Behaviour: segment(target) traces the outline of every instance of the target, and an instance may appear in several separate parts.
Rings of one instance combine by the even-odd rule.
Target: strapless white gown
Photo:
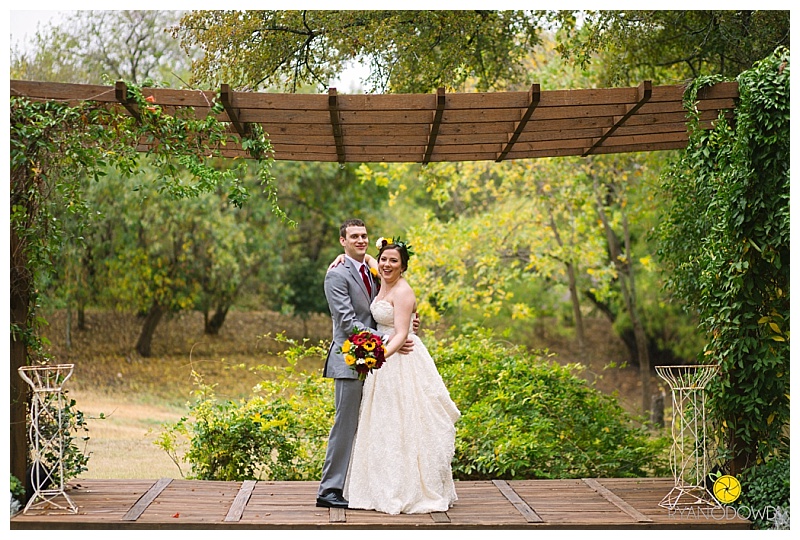
[[[409,513],[424,513],[448,510],[457,499],[451,468],[455,442],[455,423],[460,415],[428,351],[418,336],[411,334],[415,349],[408,355],[393,354],[381,368],[368,375],[364,384],[359,422],[344,490],[350,508],[372,509],[390,514]],[[393,333],[393,306],[385,301],[373,301],[371,309],[380,333]]]

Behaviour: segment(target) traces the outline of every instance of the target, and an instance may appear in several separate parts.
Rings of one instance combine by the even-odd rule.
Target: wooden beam
[[[583,482],[585,483],[601,496],[638,522],[643,523],[654,522],[651,518],[639,511],[603,485],[598,480],[591,478],[582,478]]]
[[[343,508],[329,508],[329,523],[346,523],[347,519],[346,518],[346,510]]]
[[[256,480],[245,480],[242,484],[224,520],[227,522],[236,522],[240,521],[246,507],[256,485]]]
[[[330,88],[329,90],[328,105],[331,124],[332,126],[337,155],[337,161],[342,165],[346,162],[341,123],[339,113],[339,108],[337,98],[337,92],[335,88]]]
[[[139,122],[141,122],[141,117],[139,112],[137,106],[129,101],[127,95],[127,85],[122,81],[117,81],[115,85],[115,97],[118,102],[123,105],[128,112]]]
[[[237,133],[242,137],[247,137],[250,132],[249,124],[241,122],[239,118],[239,110],[233,106],[233,100],[234,96],[228,84],[222,83],[220,91],[220,99],[229,118]]]
[[[124,521],[136,521],[148,507],[168,485],[172,482],[172,478],[161,478],[154,484],[151,487],[128,511],[121,519]]]
[[[429,162],[436,143],[436,139],[438,135],[445,106],[445,89],[441,87],[437,89],[437,98],[436,109],[429,133],[427,147],[422,161],[423,165],[427,165]]]
[[[586,157],[597,148],[622,125],[640,108],[649,100],[652,95],[652,81],[646,80],[641,83],[637,89],[637,102],[628,106],[625,114],[619,117],[614,117],[614,124],[606,130],[602,136],[594,140],[592,146],[585,150],[581,157]]]
[[[522,515],[528,523],[541,523],[544,521],[513,489],[505,480],[492,480],[492,482],[503,495]]]
[[[664,150],[685,147],[687,134],[682,85],[652,86],[646,81],[637,87],[572,90],[542,90],[537,104],[537,86],[518,92],[446,93],[442,90],[425,94],[369,95],[338,95],[333,88],[328,95],[233,92],[227,87],[206,91],[147,88],[145,96],[152,96],[167,115],[191,106],[195,118],[205,118],[216,98],[228,107],[212,114],[226,124],[226,133],[238,140],[245,129],[260,125],[271,138],[275,159],[296,161],[359,162],[376,161],[422,163],[465,161],[488,161]],[[10,94],[34,101],[52,100],[71,105],[88,101],[143,121],[145,112],[124,82],[105,86],[11,80]],[[719,83],[703,90],[696,105],[705,130],[722,113],[732,120],[738,94],[737,83]],[[232,140],[214,149],[226,157],[253,158]],[[144,140],[135,148],[144,152],[153,145]]]
[[[516,125],[514,133],[510,135],[507,143],[504,148],[500,153],[495,161],[499,162],[503,160],[516,142],[539,103],[541,96],[540,84],[533,84],[529,92],[529,99],[527,108]]]

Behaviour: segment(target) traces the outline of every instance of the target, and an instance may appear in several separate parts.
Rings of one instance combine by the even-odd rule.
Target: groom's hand
[[[414,334],[418,334],[418,330],[420,325],[419,317],[417,313],[415,311],[413,315],[412,326],[412,330]]]
[[[409,338],[404,344],[398,351],[401,355],[407,355],[413,350],[414,346],[413,340]]]

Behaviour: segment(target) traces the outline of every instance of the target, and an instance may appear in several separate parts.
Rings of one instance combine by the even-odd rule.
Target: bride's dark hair
[[[393,249],[399,252],[401,262],[402,270],[406,271],[408,267],[409,255],[408,250],[405,243],[384,243],[380,249],[378,255],[377,260],[380,261],[381,256],[385,250],[389,249]]]

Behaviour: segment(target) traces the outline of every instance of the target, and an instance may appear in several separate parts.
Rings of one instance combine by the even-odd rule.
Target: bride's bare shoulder
[[[407,298],[409,298],[415,301],[415,293],[412,287],[408,283],[404,278],[398,285],[400,286],[398,292]]]

